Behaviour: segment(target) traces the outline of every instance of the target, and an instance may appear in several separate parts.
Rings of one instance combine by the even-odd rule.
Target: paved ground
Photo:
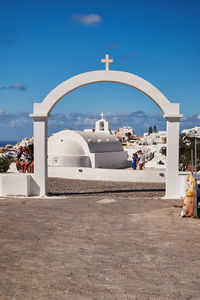
[[[158,198],[164,194],[163,185],[147,184],[89,182],[51,179],[49,189],[53,197],[46,199],[32,199],[0,198],[0,299],[12,300],[35,299],[33,300],[93,299],[200,299],[200,259],[199,242],[200,220],[179,218],[182,201],[176,200],[165,200]],[[61,192],[66,194],[56,198]]]

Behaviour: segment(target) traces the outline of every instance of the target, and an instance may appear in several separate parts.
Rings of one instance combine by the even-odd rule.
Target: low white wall
[[[3,173],[1,174],[0,175],[0,194],[1,196],[18,195],[29,196],[30,194],[30,179],[31,175],[27,174],[15,174]]]
[[[34,174],[24,174],[16,172],[12,173],[10,172],[8,173],[1,173],[0,176],[0,196],[39,196],[40,194],[40,188],[37,184],[34,178]]]
[[[101,169],[69,167],[61,167],[49,166],[48,169],[49,177],[89,180],[110,181],[145,182],[165,182],[165,170],[149,169],[140,170],[124,169]],[[40,196],[40,187],[36,183],[34,179],[34,174],[24,174],[18,173],[16,169],[15,164],[12,164],[9,171],[11,173],[4,173],[0,174],[0,196],[16,195],[31,196]],[[186,180],[189,172],[180,172],[178,177],[178,181],[174,183],[178,186],[178,192],[175,198],[180,198],[185,196]]]
[[[76,168],[60,167],[56,167],[48,166],[48,176],[51,177],[66,178],[71,179],[94,180],[117,181],[140,182],[165,182],[165,171],[157,170],[136,170],[128,169],[124,170],[110,169],[104,169],[82,168]]]
[[[51,177],[87,180],[111,181],[136,182],[140,182],[165,183],[165,177],[166,171],[158,169],[146,169],[141,171],[139,170],[125,169],[121,170],[113,169],[103,169],[81,168],[54,167],[48,166],[48,176]],[[185,197],[186,191],[186,182],[189,172],[180,172],[178,178],[178,182],[174,183],[178,186],[178,190],[177,195],[173,199],[177,199]]]

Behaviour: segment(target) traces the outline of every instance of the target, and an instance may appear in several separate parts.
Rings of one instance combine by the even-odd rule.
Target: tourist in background
[[[138,163],[138,157],[137,153],[133,153],[133,159],[132,166],[133,170],[136,170]]]
[[[20,160],[22,160],[21,168],[21,172],[24,173],[26,172],[26,164],[28,161],[28,159],[29,151],[27,147],[23,147],[23,153]]]
[[[20,146],[17,153],[17,157],[16,166],[18,171],[22,170],[21,169],[21,163],[20,159],[22,155],[23,151],[23,150],[22,146]]]
[[[31,147],[32,155],[32,161],[30,165],[30,173],[34,173],[34,146],[32,143]]]
[[[18,158],[16,162],[16,166],[18,171],[24,173],[28,172],[33,173],[34,171],[34,167],[33,150],[33,146],[32,144],[25,147],[21,147],[21,145],[17,154],[17,158]]]
[[[144,168],[145,164],[145,156],[140,149],[138,152],[138,160],[139,170],[142,170]]]
[[[27,148],[27,156],[26,160],[22,166],[22,171],[23,173],[30,172],[31,172],[30,169],[30,167],[33,161],[33,145],[28,145]]]
[[[19,151],[21,151],[18,156],[19,158],[17,162],[16,161],[16,166],[19,172],[23,172],[23,167],[22,167],[24,164],[27,158],[27,151],[26,147],[21,147],[23,148]]]

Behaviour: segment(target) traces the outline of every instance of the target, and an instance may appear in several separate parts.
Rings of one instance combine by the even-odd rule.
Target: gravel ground
[[[53,178],[49,178],[49,194],[52,196],[84,196],[90,197],[104,195],[111,197],[123,197],[123,196],[136,198],[141,197],[163,197],[165,193],[165,183],[144,183],[122,182],[96,181],[80,180],[76,180]]]
[[[0,300],[134,300],[178,300],[200,299],[200,264],[199,255],[200,221],[192,218],[180,218],[180,211],[183,204],[183,200],[163,200],[160,196],[164,195],[164,186],[160,184],[142,184],[50,179],[49,187],[52,197],[40,199],[34,198],[6,198],[0,197]]]

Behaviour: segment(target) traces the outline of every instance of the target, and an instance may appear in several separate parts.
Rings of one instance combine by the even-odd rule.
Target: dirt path
[[[78,184],[81,193],[67,194],[63,197],[43,199],[28,199],[0,198],[0,299],[7,300],[31,300],[90,299],[188,299],[200,299],[200,258],[199,243],[200,221],[193,219],[179,218],[182,201],[159,199],[156,193],[163,193],[163,191],[151,191],[151,197],[146,191],[146,196],[141,192],[115,192],[123,189],[123,183],[120,188],[112,183],[114,193],[102,192],[107,187],[100,184],[99,189],[102,193],[95,192],[87,194],[85,189],[86,183],[82,182],[82,188],[80,182],[70,184]],[[54,183],[52,181],[53,194],[59,186],[53,188]],[[143,185],[143,190],[150,188]],[[124,191],[128,188],[124,183]]]

